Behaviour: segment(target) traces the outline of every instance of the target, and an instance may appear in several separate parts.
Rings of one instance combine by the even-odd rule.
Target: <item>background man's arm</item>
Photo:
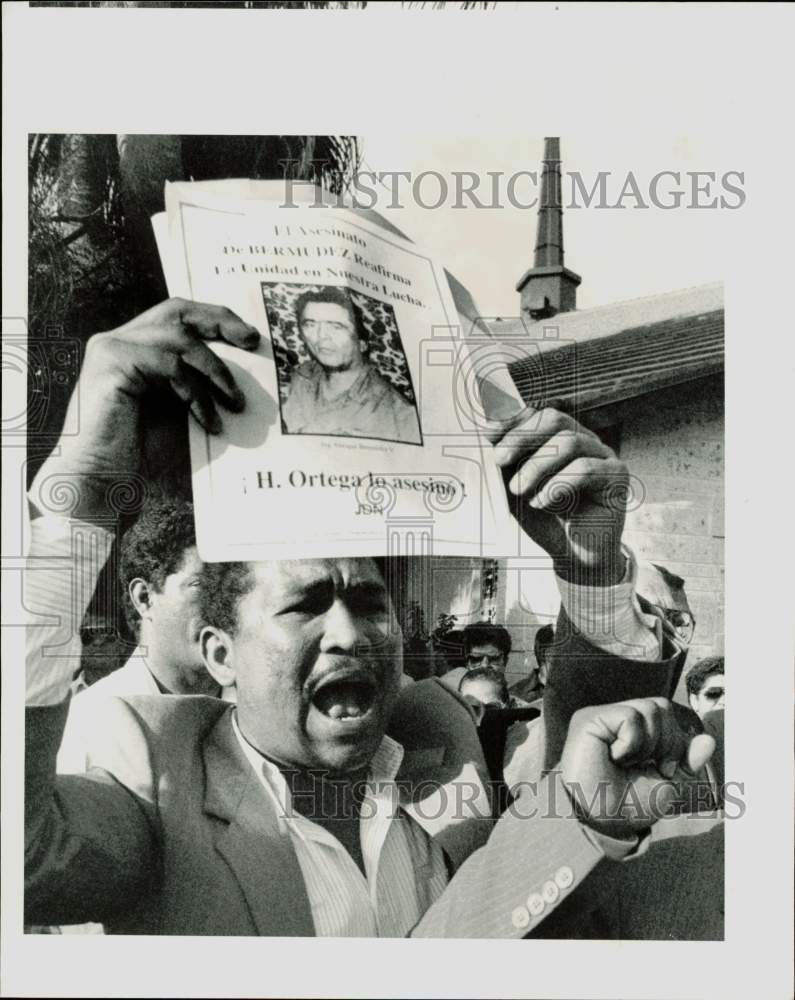
[[[657,696],[671,698],[684,654],[663,632],[656,617],[641,610],[635,591],[636,564],[633,554],[625,547],[626,569],[624,579],[609,587],[578,586],[559,580],[562,601],[550,658],[550,670],[545,690],[542,725],[544,729],[544,770],[554,767],[560,758],[571,717],[578,709],[591,705]]]
[[[108,532],[87,523],[52,517],[33,521],[26,579],[26,605],[32,614],[27,633],[27,682],[25,781],[25,919],[27,923],[62,924],[102,921],[147,890],[156,871],[154,818],[136,797],[105,772],[96,771],[85,777],[56,776],[56,758],[69,706],[69,682],[80,655],[79,625],[112,541]]]
[[[74,498],[67,516],[34,518],[24,587],[31,618],[27,633],[26,812],[26,919],[31,923],[66,923],[105,919],[122,911],[157,878],[157,829],[153,792],[145,790],[148,749],[134,726],[120,741],[140,774],[142,787],[133,792],[106,772],[95,770],[86,776],[55,777],[57,751],[67,713],[69,683],[80,654],[79,627],[111,545],[111,536],[102,525],[115,523],[110,487],[138,475],[146,459],[149,427],[145,402],[155,390],[177,395],[211,434],[222,426],[217,403],[239,412],[246,403],[227,366],[208,348],[206,341],[219,338],[248,350],[257,347],[260,334],[225,308],[175,299],[163,303],[113,331],[90,338],[78,384],[84,389],[73,394],[67,424],[79,417],[80,435],[63,437],[37,474],[31,492],[31,505],[41,514],[48,510],[45,496]]]

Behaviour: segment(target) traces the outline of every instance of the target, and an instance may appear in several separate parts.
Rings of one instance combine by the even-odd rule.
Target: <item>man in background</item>
[[[207,671],[202,659],[198,637],[202,624],[199,611],[198,588],[202,565],[196,546],[193,505],[187,501],[165,498],[149,504],[136,522],[124,535],[121,543],[120,576],[125,596],[125,613],[128,625],[138,640],[138,649],[125,667],[115,675],[116,681],[125,685],[125,693],[132,693],[122,672],[126,671],[130,684],[135,684],[134,677],[140,679],[141,693],[218,695],[219,687]]]
[[[459,686],[459,692],[467,701],[476,700],[480,705],[503,709],[511,707],[512,699],[509,692],[504,674],[489,667],[480,667],[463,674]]]
[[[692,640],[695,627],[695,619],[687,597],[684,579],[661,565],[639,559],[637,573],[637,594],[645,605],[644,610],[651,610],[660,617],[661,624],[666,633],[681,649],[686,649]]]
[[[203,623],[200,615],[199,587],[202,565],[196,546],[193,505],[186,501],[160,497],[147,503],[137,521],[121,538],[119,575],[125,597],[125,614],[128,625],[137,640],[137,647],[124,666],[79,692],[72,700],[68,721],[58,758],[58,770],[62,773],[83,773],[86,765],[86,748],[90,734],[103,725],[103,705],[111,696],[200,694],[234,700],[234,688],[222,689],[208,672],[202,658],[199,637]]]
[[[534,638],[534,656],[536,663],[535,669],[525,678],[513,686],[511,690],[512,695],[530,704],[542,698],[548,675],[551,646],[554,641],[554,627],[550,624],[542,626],[538,629]]]
[[[455,690],[459,690],[464,675],[479,668],[486,668],[504,675],[512,645],[511,635],[503,626],[486,623],[467,624],[460,636],[463,644],[463,665],[455,667],[445,673],[439,680]]]
[[[282,407],[282,421],[287,432],[297,434],[323,434],[371,438],[421,445],[420,429],[415,409],[388,380],[383,377],[368,360],[366,334],[352,302],[344,288],[326,287],[317,291],[305,292],[296,300],[295,311],[298,330],[311,358],[293,369],[288,398]]]
[[[686,682],[689,704],[702,721],[708,713],[725,708],[725,689],[724,656],[715,656],[703,659],[694,665],[686,676]]]

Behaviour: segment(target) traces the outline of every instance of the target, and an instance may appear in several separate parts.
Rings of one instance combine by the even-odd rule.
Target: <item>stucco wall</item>
[[[622,407],[620,454],[645,487],[645,502],[628,516],[626,537],[639,557],[661,563],[685,579],[688,598],[697,623],[687,663],[688,668],[704,656],[723,653],[724,623],[724,416],[722,376],[691,382],[632,401]]]

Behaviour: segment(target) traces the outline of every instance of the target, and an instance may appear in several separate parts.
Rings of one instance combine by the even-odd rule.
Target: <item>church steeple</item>
[[[534,258],[534,266],[523,275],[516,287],[520,293],[521,315],[536,319],[554,316],[556,313],[576,310],[576,290],[581,282],[581,277],[563,266],[562,200],[559,137],[546,137],[545,146]]]

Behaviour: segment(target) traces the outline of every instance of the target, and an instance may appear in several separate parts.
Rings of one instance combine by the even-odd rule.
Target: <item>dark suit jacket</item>
[[[268,798],[233,734],[229,706],[212,698],[174,697],[114,699],[104,716],[89,775],[55,777],[55,760],[67,705],[28,709],[26,733],[26,921],[30,923],[79,923],[94,919],[115,933],[302,936],[314,934],[311,914],[297,858]],[[564,803],[565,794],[554,775],[540,784],[537,797],[523,791],[519,808],[492,824],[484,760],[469,710],[457,695],[433,679],[409,687],[402,695],[389,730],[407,751],[397,780],[407,789],[402,805],[442,846],[456,876],[413,931],[414,936],[522,937],[568,899],[604,857],[588,831],[567,814],[544,815],[551,793]],[[602,680],[609,688],[613,675],[648,667],[610,661],[573,635],[571,670],[602,666]],[[563,866],[571,870],[572,882],[542,913],[525,920],[527,896],[537,893]],[[551,731],[566,730],[554,700],[551,709]],[[579,936],[578,919],[572,920],[570,936]]]
[[[654,663],[640,662],[610,654],[593,646],[580,635],[561,608],[556,628],[554,645],[551,652],[549,676],[544,692],[545,770],[558,764],[567,733],[569,721],[573,713],[582,707],[653,696],[672,698],[687,654],[666,633],[662,633],[662,659]],[[639,599],[644,611],[653,611],[646,601]]]

